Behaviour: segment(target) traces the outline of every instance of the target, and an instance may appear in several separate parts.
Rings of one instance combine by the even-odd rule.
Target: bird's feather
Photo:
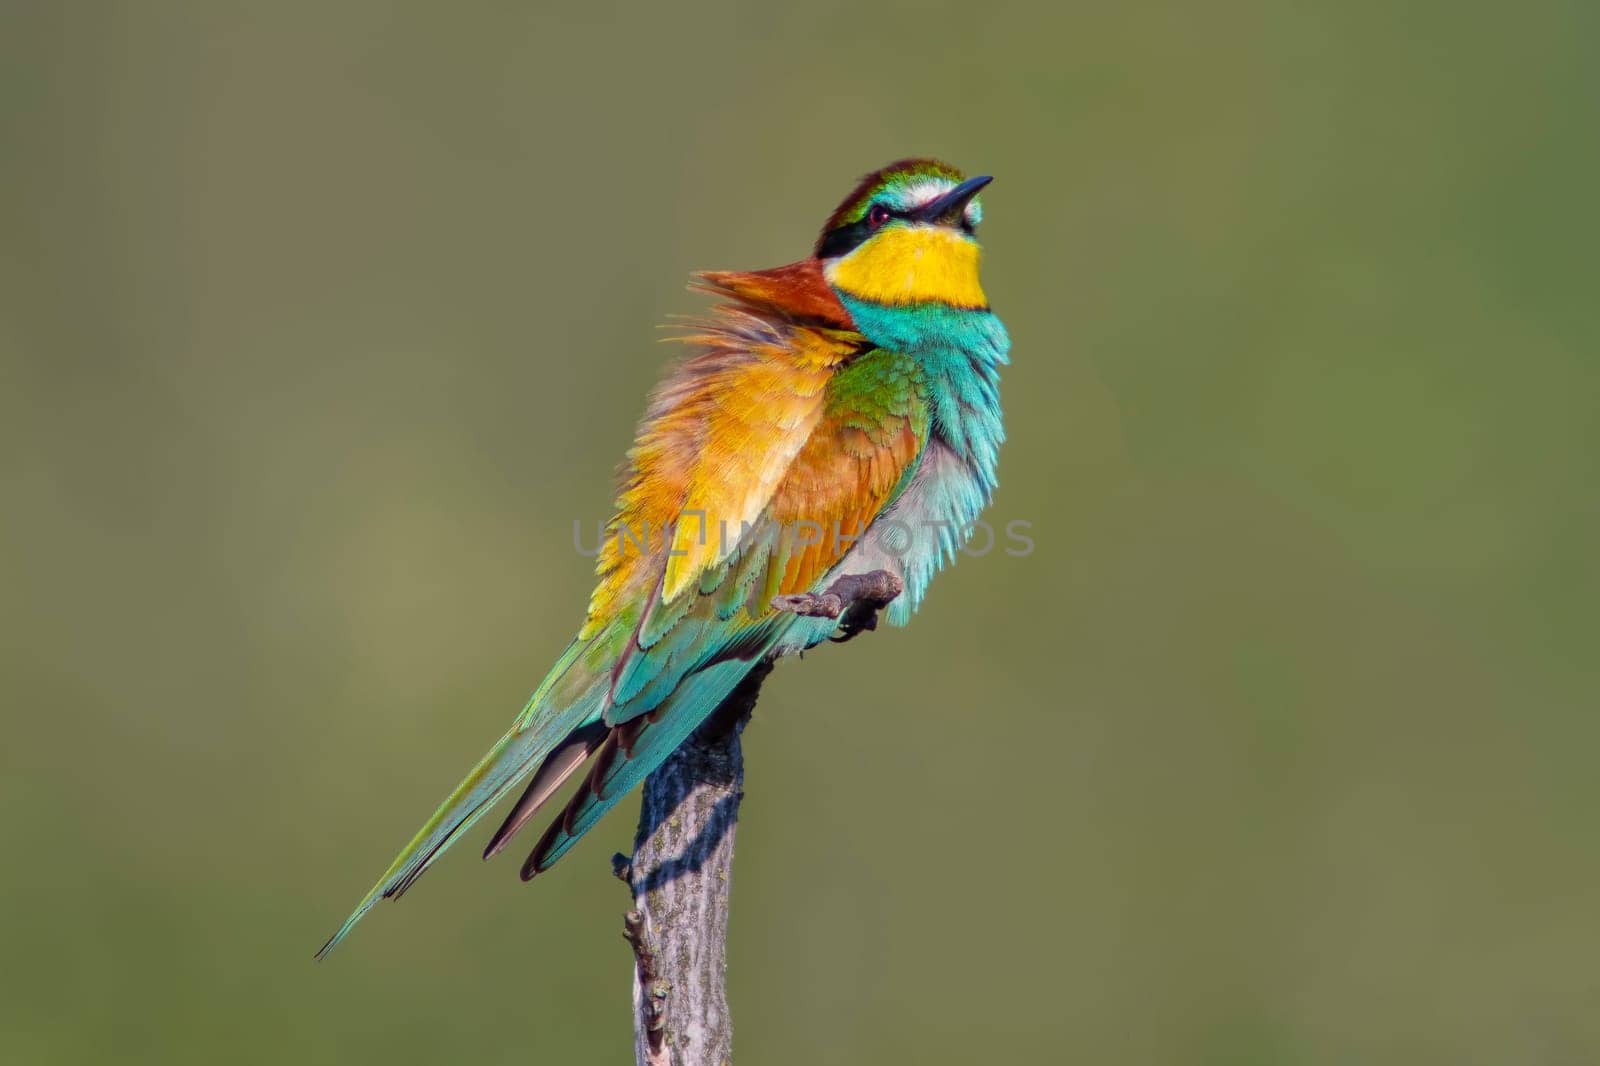
[[[487,859],[500,851],[510,839],[593,753],[607,739],[609,731],[601,721],[588,722],[575,730],[541,762],[521,796],[485,848],[483,858]]]
[[[586,653],[605,637],[602,631],[585,640],[573,642],[532,697],[510,730],[486,754],[406,846],[338,930],[316,954],[319,959],[336,947],[365,913],[381,898],[399,898],[456,839],[583,721],[596,718],[605,693],[605,677],[583,669]]]

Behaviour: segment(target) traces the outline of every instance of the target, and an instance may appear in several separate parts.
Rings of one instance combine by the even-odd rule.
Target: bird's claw
[[[852,604],[843,614],[840,620],[838,634],[829,637],[830,642],[845,643],[861,633],[876,630],[878,623],[878,613],[881,608],[869,601],[863,601]]]

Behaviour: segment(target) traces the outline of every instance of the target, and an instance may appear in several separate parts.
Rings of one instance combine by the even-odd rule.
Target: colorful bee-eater
[[[686,739],[759,661],[816,646],[834,633],[838,620],[784,607],[845,575],[884,571],[900,579],[904,590],[887,608],[888,621],[903,625],[918,607],[934,574],[950,560],[995,489],[997,452],[1004,438],[997,377],[1010,343],[979,282],[979,192],[991,178],[970,178],[936,160],[899,161],[865,177],[828,219],[810,258],[771,270],[699,274],[700,286],[725,301],[686,339],[698,349],[654,391],[624,470],[615,514],[602,547],[596,587],[579,633],[504,735],[426,823],[318,955],[329,951],[380,898],[397,898],[486,811],[525,779],[532,778],[484,853],[496,854],[574,772],[586,767],[584,784],[535,845],[521,871],[524,880],[548,868]]]

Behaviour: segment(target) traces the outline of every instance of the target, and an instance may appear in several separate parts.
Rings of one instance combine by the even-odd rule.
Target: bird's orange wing
[[[777,611],[772,597],[817,588],[910,479],[928,431],[916,361],[873,347],[855,332],[814,269],[786,268],[761,275],[712,275],[706,283],[735,301],[719,308],[691,339],[701,348],[656,391],[625,473],[616,516],[599,564],[599,582],[584,631],[587,668],[608,671],[609,685],[600,722],[574,732],[546,772],[542,768],[490,846],[499,849],[569,773],[582,772],[585,781],[547,830],[524,865],[524,877],[546,868],[687,737],[763,655],[785,638],[803,644],[825,635],[829,622]]]
[[[644,603],[677,603],[706,569],[722,562],[736,547],[745,528],[759,520],[798,455],[823,417],[827,387],[834,372],[866,348],[866,341],[847,327],[848,317],[816,271],[783,268],[770,272],[704,275],[707,287],[736,301],[719,306],[686,340],[701,350],[677,367],[654,393],[625,468],[614,517],[602,545],[597,570],[599,579],[580,640],[630,615],[639,623]]]

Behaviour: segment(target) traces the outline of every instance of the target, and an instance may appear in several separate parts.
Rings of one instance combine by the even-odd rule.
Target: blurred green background
[[[6,3],[0,50],[0,466],[3,478],[0,801],[0,1057],[9,1063],[626,1062],[628,957],[608,857],[632,837],[628,808],[540,884],[521,886],[512,861],[478,864],[479,832],[398,907],[381,907],[325,966],[309,956],[458,776],[502,729],[577,625],[591,580],[570,525],[606,516],[613,468],[665,360],[654,325],[703,304],[682,287],[692,268],[754,268],[796,259],[857,174],[905,153],[933,153],[998,180],[986,198],[986,286],[1016,339],[996,521],[1032,521],[1036,554],[969,559],[941,579],[916,624],[782,666],[752,725],[730,952],[738,1047],[746,1063],[1572,1063],[1600,1061],[1596,622],[1600,452],[1595,189],[1600,186],[1600,13],[1593,4],[1279,3],[650,5],[148,3]]]

